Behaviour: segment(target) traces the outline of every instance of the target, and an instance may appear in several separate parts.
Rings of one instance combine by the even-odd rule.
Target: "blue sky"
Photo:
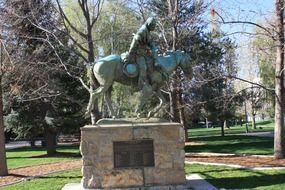
[[[223,17],[225,21],[248,21],[258,23],[264,25],[269,22],[273,21],[273,16],[275,5],[273,0],[208,0],[213,2],[213,6],[219,14]],[[238,46],[237,52],[238,64],[239,71],[238,74],[241,78],[253,81],[257,79],[259,71],[257,62],[254,58],[249,50],[251,41],[256,35],[248,35],[244,32],[254,33],[255,27],[251,25],[239,24],[221,24],[222,31],[226,33],[231,38],[235,41]]]
[[[212,0],[213,2],[213,6],[217,11],[224,19],[226,21],[248,21],[260,23],[266,22],[271,20],[273,16],[272,15],[274,8],[274,1],[270,0]],[[243,31],[252,32],[252,26],[248,25],[236,24],[222,24],[221,27],[223,31],[227,33],[231,33],[239,31],[239,32]]]

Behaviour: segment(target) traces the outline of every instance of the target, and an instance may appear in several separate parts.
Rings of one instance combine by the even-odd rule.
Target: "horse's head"
[[[191,62],[191,58],[188,54],[183,51],[179,50],[175,51],[176,60],[178,61],[179,67],[181,67],[183,71],[187,78],[188,77],[190,79],[192,78],[193,74],[192,66]]]

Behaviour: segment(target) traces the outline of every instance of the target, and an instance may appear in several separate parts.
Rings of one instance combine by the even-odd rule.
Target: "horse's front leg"
[[[112,118],[116,118],[116,115],[112,105],[111,96],[111,88],[112,90],[111,86],[105,93],[105,99],[110,112],[111,112],[111,114]]]
[[[158,106],[157,106],[152,110],[148,113],[148,118],[152,117],[153,116],[161,109],[162,105],[166,103],[166,101],[160,90],[159,89],[156,93],[156,94],[158,97],[160,102]]]
[[[153,92],[152,88],[149,84],[145,84],[142,89],[142,96],[140,100],[140,103],[137,109],[136,108],[137,117],[140,118],[143,111],[143,109],[145,106],[147,102],[152,96]]]

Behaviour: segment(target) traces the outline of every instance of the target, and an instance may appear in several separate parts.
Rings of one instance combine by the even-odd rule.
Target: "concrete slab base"
[[[177,185],[179,186],[157,186],[141,187],[123,188],[109,188],[107,189],[114,190],[184,190],[189,189],[182,185]],[[83,188],[82,184],[78,183],[69,183],[64,186],[62,190],[104,190],[102,189],[89,189]]]
[[[208,182],[201,177],[197,174],[190,174],[192,175],[187,175],[186,177],[187,183],[187,187],[188,189],[199,190],[218,190],[218,189]]]
[[[187,190],[191,189],[196,190],[217,190],[217,188],[216,188],[198,175],[199,174],[194,174],[186,176],[186,181],[187,179],[186,185],[178,185],[158,186],[152,186],[142,187],[122,188],[113,188],[109,190]],[[80,183],[68,183],[61,189],[64,190],[104,190],[102,189],[89,189],[83,188],[82,184]]]

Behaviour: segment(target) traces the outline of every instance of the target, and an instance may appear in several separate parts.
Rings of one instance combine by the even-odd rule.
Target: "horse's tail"
[[[90,85],[92,85],[94,89],[100,86],[100,85],[94,74],[93,69],[94,65],[90,66],[92,67],[89,67],[88,71],[88,75],[90,80]]]

